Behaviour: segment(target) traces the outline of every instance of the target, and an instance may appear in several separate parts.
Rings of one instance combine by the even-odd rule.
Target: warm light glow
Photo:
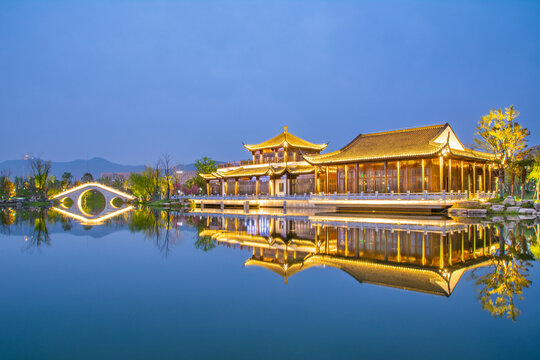
[[[61,197],[65,197],[66,195],[71,193],[85,188],[96,187],[110,192],[131,200],[135,199],[134,197],[126,193],[124,193],[113,188],[97,183],[86,183],[72,188],[66,191],[56,195],[51,198],[55,199]]]
[[[128,207],[115,211],[103,216],[96,218],[87,218],[81,215],[75,214],[65,210],[56,207],[52,207],[53,210],[57,211],[62,214],[80,221],[85,224],[98,224],[106,220],[124,213],[133,209],[133,206],[128,206]]]

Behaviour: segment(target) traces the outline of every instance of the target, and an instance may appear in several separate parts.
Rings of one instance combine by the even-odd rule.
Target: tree
[[[512,163],[513,170],[513,174],[518,177],[520,183],[520,187],[521,199],[525,198],[524,197],[524,190],[527,180],[529,173],[534,165],[535,161],[532,157],[530,151],[524,151],[518,155],[516,160]]]
[[[64,190],[71,186],[73,179],[73,177],[71,173],[69,172],[64,172],[62,175],[62,179],[61,183]]]
[[[130,174],[129,181],[128,179],[129,186],[134,195],[141,200],[148,200],[152,194],[154,190],[154,184],[148,173],[152,171],[151,167],[147,169],[141,173],[134,173]]]
[[[504,196],[503,185],[505,172],[511,163],[516,159],[516,155],[525,149],[527,145],[527,138],[530,134],[528,130],[520,125],[515,120],[520,113],[512,106],[505,108],[504,112],[500,109],[493,109],[487,114],[482,116],[477,126],[474,140],[479,147],[495,155],[495,162],[497,166],[499,180],[498,183],[498,189],[501,198]]]
[[[540,201],[540,152],[538,152],[535,157],[530,172],[528,176],[528,180],[535,181],[536,185],[535,186],[535,198]]]
[[[94,180],[93,175],[91,173],[87,172],[82,176],[81,181],[83,183],[93,182]]]
[[[45,197],[47,189],[47,179],[48,179],[51,166],[51,161],[45,161],[39,158],[32,158],[30,163],[34,178],[34,183],[36,190],[41,197]]]
[[[0,181],[0,196],[5,198],[10,199],[14,196],[15,196],[16,192],[15,184],[7,177],[3,177]]]
[[[164,153],[161,158],[160,163],[163,172],[163,176],[166,183],[166,198],[170,200],[170,191],[175,172],[176,170],[172,163],[170,154],[166,153]]]
[[[195,185],[199,188],[205,188],[207,182],[199,174],[208,174],[216,171],[217,169],[216,162],[206,156],[194,162],[197,172],[197,176],[187,182],[187,186],[191,187]]]
[[[153,167],[147,167],[145,171],[146,172],[148,177],[151,179],[153,187],[152,197],[156,200],[157,200],[159,195],[161,194],[160,190],[161,180],[161,176],[162,174],[160,166],[160,161],[157,161],[154,165]]]
[[[50,196],[56,195],[62,191],[62,186],[61,181],[58,181],[54,175],[50,175],[48,179],[47,183],[47,194]]]

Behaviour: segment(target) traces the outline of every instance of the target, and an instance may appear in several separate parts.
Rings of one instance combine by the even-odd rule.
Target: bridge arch
[[[52,199],[56,199],[63,201],[68,198],[73,201],[73,203],[78,205],[69,211],[75,215],[81,216],[87,219],[99,218],[108,213],[115,212],[122,208],[113,205],[113,200],[117,198],[121,199],[125,203],[128,201],[136,199],[133,196],[105,185],[93,182],[89,182],[72,188],[67,190],[52,197]],[[95,215],[86,213],[82,207],[82,200],[84,193],[94,190],[102,194],[105,198],[105,208],[100,213]]]

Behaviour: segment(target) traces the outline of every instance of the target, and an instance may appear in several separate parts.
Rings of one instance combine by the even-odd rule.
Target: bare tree
[[[170,185],[173,179],[176,169],[174,165],[172,165],[171,155],[167,153],[163,153],[161,158],[160,160],[161,170],[162,168],[164,178],[166,182],[167,190],[166,195],[167,199],[170,199]]]

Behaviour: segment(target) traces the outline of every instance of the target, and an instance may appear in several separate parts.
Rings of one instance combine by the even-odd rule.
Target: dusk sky
[[[506,2],[484,1],[361,1],[234,1],[169,1],[0,1],[0,160],[19,159],[29,152],[57,162],[98,156],[124,164],[149,164],[168,151],[177,162],[188,163],[205,155],[218,160],[237,160],[251,158],[241,143],[257,143],[280,133],[286,124],[290,132],[313,142],[330,142],[329,150],[339,149],[358,134],[449,122],[464,143],[470,143],[478,118],[492,108],[514,104],[521,113],[518,121],[531,130],[530,145],[540,144],[540,1],[510,1]]]

